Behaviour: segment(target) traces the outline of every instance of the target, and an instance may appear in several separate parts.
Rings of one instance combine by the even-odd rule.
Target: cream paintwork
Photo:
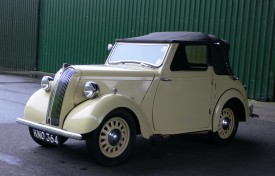
[[[134,99],[139,104],[140,104],[154,77],[155,72],[147,68],[139,67],[135,66],[129,67],[133,69],[131,69],[126,65],[117,67],[107,65],[89,66],[81,65],[83,66],[76,66],[78,72],[81,72],[81,76],[79,79],[77,87],[74,94],[74,104],[76,105],[88,99],[84,95],[83,97],[83,92],[84,86],[87,81],[92,81],[97,83],[100,87],[100,95],[103,95],[112,93],[112,88],[116,88],[118,92]]]
[[[153,114],[153,118],[155,130],[162,134],[169,133],[173,134],[178,133],[189,131],[198,131],[205,130],[209,129],[209,125],[210,117],[209,111],[211,107],[212,85],[212,77],[213,71],[212,67],[208,67],[207,71],[171,71],[170,67],[174,54],[176,51],[178,44],[175,44],[171,49],[170,57],[167,58],[163,67],[161,79],[167,79],[170,81],[160,81],[158,88],[156,92],[156,96],[154,101]]]
[[[130,80],[152,80],[149,78],[154,76],[154,71],[148,67],[142,66],[135,64],[122,64],[118,65],[78,65],[74,67],[78,70],[81,70],[81,74],[83,78],[91,78],[91,77],[104,79],[105,80],[111,78],[118,80],[124,80],[130,78],[132,79]]]
[[[246,95],[246,93],[244,87],[239,80],[233,80],[228,76],[221,76],[213,74],[213,99],[212,108],[214,113],[213,116],[212,121],[211,128],[215,133],[217,130],[217,126],[219,117],[221,113],[223,107],[227,101],[233,98],[236,98],[241,101],[244,107],[245,113],[245,120],[247,124],[250,122],[250,119],[248,107],[248,101]]]
[[[230,89],[225,92],[224,93],[216,104],[216,105],[213,117],[213,122],[212,131],[215,132],[218,130],[218,126],[221,112],[222,112],[223,107],[229,99],[236,98],[240,100],[243,104],[244,106],[247,101],[240,92],[239,90],[235,89]],[[249,117],[248,110],[249,109],[245,108],[246,120],[247,124],[249,121]]]
[[[117,108],[126,108],[133,112],[137,118],[140,126],[143,137],[148,138],[155,134],[173,134],[206,130],[209,131],[217,131],[217,121],[224,105],[230,98],[237,97],[243,104],[245,109],[247,122],[249,118],[247,106],[247,100],[244,89],[239,81],[230,79],[228,76],[218,76],[214,74],[212,67],[208,67],[208,71],[194,72],[193,71],[173,73],[169,72],[169,67],[172,59],[177,48],[178,44],[171,44],[166,59],[161,67],[155,69],[139,65],[133,64],[107,65],[109,64],[94,66],[74,66],[77,72],[72,79],[67,89],[62,108],[59,128],[75,133],[84,134],[92,131],[97,128],[107,114],[111,111]],[[177,117],[170,120],[165,116],[161,116],[161,112],[167,108],[165,104],[157,105],[158,96],[163,95],[169,98],[169,95],[173,95],[175,100],[167,106],[174,106],[174,104],[181,104],[184,99],[177,99],[176,94],[172,94],[173,88],[169,91],[164,91],[165,89],[158,95],[158,88],[165,84],[161,79],[166,77],[172,79],[181,80],[182,76],[193,85],[192,78],[196,78],[199,81],[207,78],[206,85],[196,83],[196,90],[203,91],[203,87],[207,87],[207,93],[201,92],[200,94],[201,98],[194,101],[189,105],[185,104],[189,108],[182,120],[177,114],[184,111],[169,111],[169,117]],[[45,124],[49,95],[50,93],[39,89],[30,99],[27,104],[25,109],[24,118],[33,122]],[[100,92],[99,96],[93,99],[89,100],[83,95],[83,87],[87,81],[94,81],[100,86]],[[203,105],[203,110],[192,120],[186,118],[192,117]],[[201,99],[201,103],[206,99],[205,105],[200,104],[196,105],[196,102]],[[118,90],[117,95],[111,91],[114,87]],[[192,100],[192,95],[196,97],[197,93],[191,94],[187,99]],[[194,91],[190,84],[187,91]],[[182,90],[183,94],[187,90]],[[184,124],[182,128],[179,124]],[[197,121],[199,125],[196,125]]]
[[[123,107],[127,108],[131,111],[136,115],[141,126],[141,131],[144,136],[148,138],[153,134],[153,129],[151,124],[146,117],[136,102],[128,97],[122,95],[116,94],[109,94],[103,96],[96,99],[86,101],[73,109],[69,114],[64,124],[64,129],[80,134],[84,134],[89,132],[97,127],[108,113],[115,109]]]
[[[60,119],[60,128],[66,129],[68,131],[83,134],[93,131],[107,114],[112,110],[120,107],[124,107],[129,109],[140,118],[137,119],[142,124],[141,130],[144,135],[148,137],[152,135],[152,127],[148,127],[152,122],[145,122],[150,118],[145,118],[145,116],[141,110],[140,105],[148,89],[152,82],[155,72],[151,69],[134,66],[130,70],[128,66],[122,66],[123,68],[118,68],[110,66],[101,65],[99,66],[90,66],[94,68],[87,73],[87,66],[74,66],[77,72],[72,79],[71,82],[67,88],[63,103]],[[97,83],[100,87],[100,94],[98,98],[89,101],[83,94],[84,86],[86,82],[91,80]],[[43,119],[43,122],[36,119],[36,122],[45,124],[45,120],[47,111],[47,106],[45,106],[44,111],[39,114],[40,120]],[[27,107],[33,107],[34,110],[39,107],[36,102],[28,100]],[[24,115],[24,119],[28,120],[30,117],[34,117],[31,112]],[[113,95],[112,88],[116,88],[118,90],[116,95]],[[48,102],[50,92],[44,93],[48,96],[45,102]],[[104,72],[104,76],[98,76],[103,72]],[[120,72],[120,76],[117,76],[117,72]],[[119,94],[123,92],[123,96]],[[35,98],[39,100],[39,96]],[[58,71],[57,76],[60,74]]]
[[[28,101],[25,107],[24,112],[24,118],[25,120],[29,120],[33,122],[45,124],[47,108],[48,107],[49,93],[44,91],[43,89],[40,89],[31,96]]]
[[[172,133],[177,133],[183,131],[194,130],[194,131],[198,130],[209,129],[209,125],[210,117],[209,111],[211,107],[212,85],[211,83],[212,79],[212,75],[213,71],[211,66],[205,71],[198,71],[195,75],[194,72],[186,71],[182,71],[172,72],[167,70],[163,75],[163,78],[169,79],[171,81],[161,81],[158,88],[154,102],[153,114],[155,129],[158,131],[175,131]]]

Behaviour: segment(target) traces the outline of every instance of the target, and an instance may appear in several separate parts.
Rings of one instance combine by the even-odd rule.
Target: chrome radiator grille
[[[63,101],[67,87],[73,75],[76,73],[75,69],[69,67],[65,70],[63,72],[59,78],[60,79],[55,80],[53,87],[50,93],[50,97],[48,107],[46,119],[46,123],[55,126],[59,126],[59,122]]]

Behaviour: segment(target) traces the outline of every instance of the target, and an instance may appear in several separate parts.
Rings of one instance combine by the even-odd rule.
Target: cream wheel
[[[220,117],[218,129],[218,133],[221,138],[224,139],[229,138],[232,133],[234,129],[235,123],[235,116],[233,111],[229,108],[224,108],[226,109],[223,109]]]
[[[112,158],[116,157],[122,154],[126,148],[129,142],[130,134],[130,130],[128,125],[126,121],[119,117],[115,117],[107,121],[103,126],[100,133],[99,140],[99,144],[101,152],[106,156]]]
[[[219,145],[225,145],[231,142],[233,139],[237,131],[238,127],[238,111],[237,107],[235,107],[233,103],[226,103],[221,112],[218,125],[217,129],[219,129],[215,132],[210,132],[212,138],[214,142],[215,143]]]
[[[117,109],[110,112],[104,119],[101,123],[99,127],[91,133],[88,137],[86,141],[86,146],[88,150],[91,154],[95,161],[102,165],[107,166],[111,166],[119,164],[126,160],[129,156],[134,146],[136,138],[136,126],[134,118],[131,113],[123,109]]]

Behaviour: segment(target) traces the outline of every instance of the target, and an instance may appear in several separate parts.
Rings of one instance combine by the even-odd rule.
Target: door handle
[[[171,81],[171,79],[169,78],[161,78],[161,81]]]

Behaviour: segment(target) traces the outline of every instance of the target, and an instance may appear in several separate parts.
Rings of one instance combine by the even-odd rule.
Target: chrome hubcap
[[[108,135],[108,142],[111,144],[109,145],[116,146],[120,140],[122,135],[120,130],[116,129],[112,130]]]
[[[222,121],[222,126],[223,130],[228,130],[230,126],[230,119],[227,117],[225,117]]]

